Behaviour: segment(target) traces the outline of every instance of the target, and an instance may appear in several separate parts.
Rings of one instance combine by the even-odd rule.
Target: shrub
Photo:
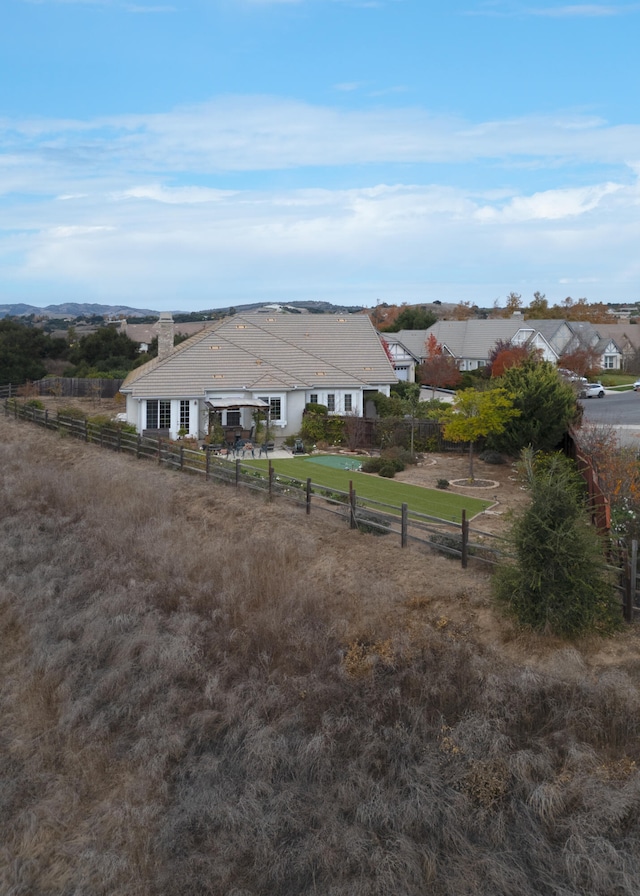
[[[391,530],[389,520],[385,517],[370,511],[358,509],[356,511],[356,520],[359,531],[363,533],[378,536],[388,535]]]
[[[505,459],[501,453],[499,452],[488,449],[479,454],[479,459],[484,462],[491,465],[501,465],[506,463]]]
[[[34,398],[29,400],[25,403],[27,407],[34,408],[38,410],[44,410],[45,407],[42,401]]]
[[[384,463],[383,459],[380,455],[375,457],[372,457],[364,461],[361,466],[361,471],[366,473],[370,473],[374,474],[379,473],[381,465]]]
[[[391,460],[383,459],[379,469],[378,473],[381,477],[388,478],[394,478],[396,472],[398,472],[397,464]]]
[[[445,478],[441,478],[437,480],[437,484],[436,484],[438,489],[447,489],[449,486],[449,480]]]
[[[72,406],[67,407],[62,407],[58,409],[57,413],[59,417],[65,417],[74,419],[78,420],[85,419],[85,415],[82,409]]]
[[[523,464],[533,500],[513,525],[510,538],[515,549],[516,563],[500,568],[494,580],[496,596],[520,622],[535,629],[566,636],[574,636],[590,631],[610,631],[620,620],[620,608],[616,604],[613,588],[606,571],[603,543],[588,519],[581,481],[573,463],[560,454],[542,455],[527,452]]]
[[[390,460],[398,465],[398,472],[402,471],[407,464],[413,464],[417,463],[417,459],[414,453],[413,456],[410,451],[401,446],[392,446],[381,450],[381,456],[385,459]]]

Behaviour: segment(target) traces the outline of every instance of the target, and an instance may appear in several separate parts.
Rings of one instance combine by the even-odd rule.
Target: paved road
[[[579,400],[584,409],[583,422],[614,426],[618,431],[620,440],[623,445],[630,445],[640,450],[640,392],[629,391],[621,393],[608,392],[603,399],[593,398]]]

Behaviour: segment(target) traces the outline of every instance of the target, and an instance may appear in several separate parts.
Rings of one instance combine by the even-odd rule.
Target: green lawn
[[[459,523],[464,509],[469,519],[490,506],[493,501],[461,495],[451,491],[425,488],[373,475],[332,468],[323,464],[315,463],[309,458],[288,458],[272,460],[275,473],[287,476],[304,482],[310,477],[314,485],[332,490],[348,492],[350,480],[359,499],[368,499],[389,505],[399,512],[403,502],[412,511]],[[244,465],[266,470],[269,462],[262,460],[243,461]]]

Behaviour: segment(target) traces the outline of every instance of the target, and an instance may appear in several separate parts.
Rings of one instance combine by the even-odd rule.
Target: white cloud
[[[637,247],[640,243],[640,131],[636,125],[611,126],[593,116],[565,115],[476,123],[431,116],[423,110],[377,110],[355,113],[260,97],[227,98],[158,115],[117,117],[85,121],[25,120],[0,122],[0,287],[7,296],[17,284],[23,297],[46,281],[67,294],[117,297],[155,307],[204,307],[282,294],[286,298],[321,296],[337,301],[414,300],[429,296],[489,302],[515,288],[524,294],[528,280],[551,296],[562,280],[588,278],[595,284],[589,298],[616,298],[598,293],[604,283],[622,299],[640,297]],[[305,185],[304,165],[338,170],[341,165],[360,165],[359,181],[367,183],[362,163],[429,161],[429,183],[381,183],[372,176],[368,186],[355,189],[248,187],[242,172],[251,172],[252,183],[278,183],[258,172],[278,168],[300,169],[291,178]],[[451,184],[452,163],[459,162],[466,179],[467,163],[480,160],[503,169],[502,182],[488,191]],[[449,185],[437,183],[439,161],[447,162]],[[500,283],[487,282],[487,266],[500,273]],[[527,165],[538,166],[532,188]]]
[[[640,157],[640,126],[635,124],[611,126],[596,117],[570,113],[473,123],[449,117],[432,115],[420,108],[349,111],[266,97],[226,97],[196,106],[182,107],[160,114],[122,116],[83,121],[28,119],[20,121],[0,121],[0,151],[50,170],[75,170],[78,174],[117,171],[197,172],[204,174],[223,172],[260,171],[314,166],[326,167],[373,163],[459,163],[483,159],[514,162],[575,163],[635,163]]]
[[[577,4],[558,7],[538,8],[532,8],[527,11],[533,15],[557,18],[572,17],[604,17],[615,16],[630,12],[637,11],[638,5],[628,6],[618,6],[595,4]]]
[[[145,199],[158,202],[176,205],[219,201],[226,197],[235,195],[235,191],[224,191],[199,187],[186,187],[174,188],[166,187],[160,184],[153,184],[133,187],[121,192],[113,194],[115,199]]]
[[[501,209],[488,206],[478,209],[477,215],[482,220],[496,220],[502,217],[505,221],[548,220],[558,220],[572,218],[597,209],[604,198],[624,189],[620,184],[607,183],[599,185],[569,189],[550,190],[523,197],[519,196],[512,199]]]

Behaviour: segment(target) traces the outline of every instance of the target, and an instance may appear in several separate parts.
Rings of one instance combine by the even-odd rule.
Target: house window
[[[282,409],[281,398],[277,398],[265,396],[260,396],[260,399],[269,405],[270,421],[280,421],[282,418]]]
[[[226,415],[226,426],[240,426],[241,413],[239,409],[235,409],[231,410],[227,410]]]
[[[170,429],[171,408],[171,404],[169,400],[147,400],[146,405],[146,429]]]
[[[615,369],[615,355],[604,355],[604,369]]]
[[[351,413],[353,409],[352,394],[348,393],[344,395],[344,409],[345,413]]]
[[[187,400],[180,400],[180,428],[189,431],[190,425],[190,402]]]
[[[335,412],[335,393],[327,393],[327,408],[329,412]]]
[[[310,393],[309,403],[316,404],[318,403],[318,394],[316,393],[312,393],[311,395]]]

